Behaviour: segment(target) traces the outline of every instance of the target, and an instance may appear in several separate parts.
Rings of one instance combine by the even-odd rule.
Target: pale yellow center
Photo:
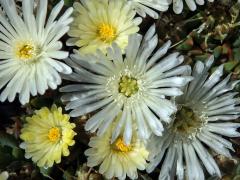
[[[112,43],[116,37],[116,28],[113,27],[113,26],[106,23],[103,23],[99,25],[98,28],[98,35],[100,39],[104,42],[108,43]]]
[[[16,51],[16,55],[18,58],[19,59],[23,59],[28,60],[34,58],[35,54],[36,56],[35,51],[36,51],[34,46],[30,43],[25,43],[17,47]]]
[[[112,147],[115,151],[122,152],[127,152],[132,151],[132,146],[130,145],[126,145],[123,140],[122,138],[118,138],[112,145]]]
[[[138,84],[136,79],[128,76],[122,76],[119,83],[119,92],[121,93],[127,97],[129,97],[135,94],[139,89]]]
[[[54,127],[50,129],[48,133],[48,137],[51,142],[56,142],[60,137],[60,129],[56,127]]]

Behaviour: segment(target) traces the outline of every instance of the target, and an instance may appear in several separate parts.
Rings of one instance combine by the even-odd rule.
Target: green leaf
[[[51,106],[53,103],[53,99],[49,97],[35,97],[37,98],[33,98],[30,102],[30,103],[34,108],[39,109],[46,106],[47,107],[51,107]]]
[[[238,175],[234,177],[233,180],[240,180],[240,175]]]
[[[5,147],[0,146],[0,169],[5,168],[7,167],[5,166],[8,166],[14,159],[10,153],[8,153],[12,151],[11,150],[10,148],[5,146]]]
[[[236,173],[236,175],[240,175],[240,164],[238,165],[237,166],[235,171]]]
[[[74,1],[75,0],[64,0],[64,4],[67,6],[72,6]]]
[[[239,37],[234,41],[233,46],[236,47],[240,47],[240,37]]]
[[[236,60],[240,61],[240,48],[236,48],[232,50],[234,51],[233,52],[234,60]]]
[[[210,56],[210,54],[202,54],[204,55],[199,55],[194,57],[194,60],[198,61],[199,60],[203,62],[205,62]]]
[[[239,65],[235,67],[234,72],[235,74],[240,75],[240,65]]]
[[[218,56],[219,58],[222,52],[222,46],[219,46],[215,48],[214,51],[214,56],[217,60]]]
[[[239,62],[237,61],[230,61],[226,63],[224,63],[224,67],[225,71],[230,72],[237,66]]]
[[[71,167],[68,168],[68,169],[64,171],[63,178],[63,179],[68,180],[70,180],[75,174],[75,170]]]
[[[222,54],[226,54],[225,55],[229,54],[230,50],[231,51],[230,47],[226,44],[225,43],[222,47]]]
[[[45,177],[50,178],[48,179],[53,179],[50,175],[52,171],[52,168],[48,168],[40,167],[42,168],[38,168],[40,169],[40,173]]]
[[[179,45],[178,45],[176,49],[178,50],[187,51],[192,49],[194,43],[192,38],[188,38],[188,39]]]
[[[235,22],[239,16],[240,8],[240,4],[238,3],[237,3],[233,6],[232,6],[230,10],[229,9],[232,18],[232,22]]]
[[[12,136],[2,131],[0,131],[0,145],[2,146],[6,146],[14,148],[18,146],[18,143],[16,139]]]
[[[12,154],[14,158],[19,159],[24,159],[24,151],[21,149],[16,147],[12,149]]]

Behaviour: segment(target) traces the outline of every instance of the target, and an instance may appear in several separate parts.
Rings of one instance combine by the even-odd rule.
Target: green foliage
[[[46,168],[42,167],[40,168],[39,169],[41,174],[45,177],[49,179],[50,179],[54,180],[53,179],[50,175],[51,174],[53,169],[51,168]]]
[[[237,61],[229,61],[226,63],[224,63],[224,67],[225,71],[230,72],[236,67],[236,64],[237,66],[239,62]]]
[[[72,6],[74,1],[75,0],[64,0],[65,5],[68,6]]]
[[[4,147],[0,146],[0,169],[3,169],[4,168],[11,163],[14,159],[14,158],[11,153],[11,148],[7,147]]]
[[[3,146],[7,146],[13,148],[15,148],[18,144],[17,140],[12,136],[6,133],[7,132],[0,131],[0,145]]]

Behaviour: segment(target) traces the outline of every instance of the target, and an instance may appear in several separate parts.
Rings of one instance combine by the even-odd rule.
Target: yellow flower
[[[64,156],[68,156],[69,154],[68,146],[72,146],[75,142],[72,138],[77,134],[73,130],[75,124],[69,122],[70,117],[66,114],[62,114],[62,107],[57,108],[54,104],[51,109],[44,107],[34,113],[37,113],[31,117],[26,118],[27,122],[22,129],[20,138],[24,141],[20,146],[25,150],[25,158],[32,158],[33,161],[36,162],[39,167],[49,167],[53,166],[53,162],[60,163],[62,154]]]
[[[79,52],[86,54],[91,53],[95,53],[97,49],[99,49],[106,53],[108,47],[110,47],[113,42],[118,44],[122,50],[127,46],[128,42],[128,35],[138,32],[139,28],[138,26],[141,22],[141,18],[134,18],[136,13],[131,7],[130,3],[127,3],[123,0],[88,0],[81,3],[74,3],[74,12],[73,14],[74,20],[70,27],[70,31],[68,33],[71,38],[66,43],[71,46],[77,45],[76,46],[80,47]]]
[[[147,164],[146,160],[147,160],[149,152],[145,149],[145,144],[137,138],[135,133],[130,144],[125,144],[123,140],[123,135],[121,135],[111,144],[111,138],[114,127],[110,127],[106,133],[102,136],[97,136],[90,139],[89,145],[91,148],[85,151],[85,155],[88,156],[87,163],[88,167],[92,167],[100,165],[99,172],[105,176],[110,179],[116,177],[120,179],[125,179],[127,175],[132,179],[136,179],[138,175],[137,174],[137,169],[144,170]]]

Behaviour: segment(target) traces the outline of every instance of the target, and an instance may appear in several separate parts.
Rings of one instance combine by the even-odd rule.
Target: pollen
[[[98,35],[101,40],[102,41],[106,43],[112,43],[116,37],[116,28],[113,27],[113,26],[106,23],[101,23],[98,27]]]
[[[136,93],[137,93],[139,89],[138,84],[136,79],[128,76],[122,76],[119,82],[119,92],[126,96],[126,97],[130,97]]]
[[[112,145],[114,150],[118,152],[130,152],[132,150],[132,146],[130,145],[126,145],[123,140],[122,138],[118,138],[113,144],[114,145]]]
[[[30,60],[31,59],[35,56],[36,52],[35,54],[36,51],[34,45],[33,45],[30,43],[24,43],[20,45],[19,45],[16,50],[16,55],[18,59]]]
[[[50,129],[48,133],[48,137],[51,142],[56,142],[60,137],[60,129],[56,127],[54,127]]]

